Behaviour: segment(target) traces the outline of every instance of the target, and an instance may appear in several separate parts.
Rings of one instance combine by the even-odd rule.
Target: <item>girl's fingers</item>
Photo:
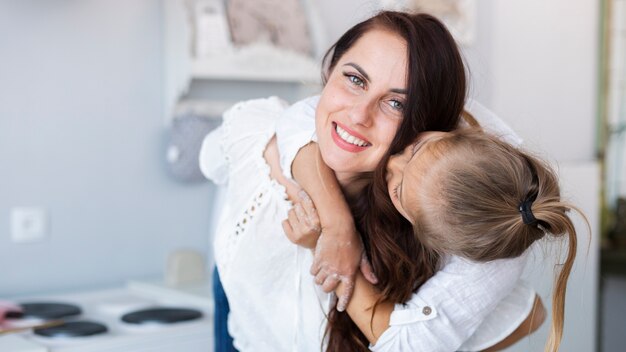
[[[321,269],[321,267],[318,260],[314,259],[314,261],[312,265],[311,266],[310,270],[310,274],[314,276],[317,276]]]
[[[293,208],[294,211],[297,219],[299,223],[298,226],[303,232],[308,232],[307,223],[307,217],[303,208],[301,204],[297,203]]]
[[[378,283],[378,280],[369,261],[365,252],[366,251],[363,251],[360,264],[360,269],[366,279],[367,280],[374,285]]]
[[[328,275],[326,279],[323,283],[322,286],[323,291],[327,293],[333,292],[337,287],[341,281],[338,274],[334,273],[335,274]]]
[[[302,207],[307,216],[307,220],[312,229],[318,230],[321,229],[320,221],[316,210],[312,200],[306,192],[301,191],[297,194],[300,196]]]
[[[296,230],[298,228],[299,222],[295,211],[294,208],[291,208],[288,212],[288,220],[293,230]]]
[[[312,201],[306,192],[302,191],[299,192],[299,196],[301,201],[300,204],[303,210],[306,215],[306,222],[313,232],[314,231],[318,232],[321,230],[321,226],[317,212],[315,207]]]
[[[323,270],[320,270],[316,276],[315,277],[315,282],[317,285],[321,285],[325,282],[327,277],[328,277],[327,273]]]
[[[294,234],[293,229],[291,225],[288,220],[283,220],[282,222],[282,226],[285,233],[288,239],[293,243],[297,244],[296,241]]]
[[[337,310],[337,311],[342,312],[346,309],[353,292],[354,288],[354,281],[346,278],[345,278],[341,280],[345,287],[344,291],[342,295],[338,297]]]
[[[284,177],[284,181],[279,183],[281,183],[285,187],[288,198],[293,202],[295,202],[299,201],[299,194],[302,189],[299,185],[292,180]]]

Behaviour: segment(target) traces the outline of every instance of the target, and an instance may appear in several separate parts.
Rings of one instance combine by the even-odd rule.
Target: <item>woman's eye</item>
[[[359,77],[355,75],[346,74],[346,75],[352,84],[354,85],[362,88],[365,85],[363,80]]]
[[[389,104],[393,109],[400,111],[402,111],[404,106],[403,107],[403,103],[397,100],[391,100]]]
[[[398,192],[400,185],[399,183],[396,187],[395,186],[393,190],[394,196],[397,200],[399,198],[398,196]]]

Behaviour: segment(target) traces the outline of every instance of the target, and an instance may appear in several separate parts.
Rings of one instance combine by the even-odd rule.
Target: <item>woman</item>
[[[323,340],[326,318],[324,313],[330,310],[330,297],[316,287],[308,273],[313,260],[309,251],[292,246],[284,237],[281,224],[291,206],[285,199],[284,188],[270,177],[270,169],[262,155],[275,132],[274,125],[287,106],[276,98],[239,103],[224,115],[224,124],[205,139],[201,155],[201,167],[206,176],[218,183],[228,183],[227,202],[215,239],[216,264],[231,307],[228,326],[238,350],[298,351],[319,350]],[[327,81],[316,109],[318,137],[324,158],[340,177],[340,182],[348,184],[353,176],[373,171],[380,164],[384,165],[388,156],[403,149],[422,130],[451,130],[457,126],[464,102],[465,86],[464,67],[455,43],[443,25],[431,16],[384,12],[351,28],[334,46],[326,74]],[[443,291],[437,296],[448,296],[464,314],[443,324],[426,310],[417,318],[435,323],[429,329],[440,338],[414,337],[427,339],[431,350],[454,350],[469,337],[503,297],[512,292],[523,267],[524,259],[514,259],[497,266],[482,267],[471,274],[505,275],[504,279],[495,284],[473,287],[482,294],[479,306],[462,306],[464,296],[454,297],[451,292]],[[342,150],[325,149],[322,138],[337,138],[337,128],[347,129],[346,116],[361,125],[366,132],[357,144],[344,145]],[[346,266],[357,267],[362,250],[352,224],[339,223],[335,230],[349,229],[349,240],[335,239],[350,255],[340,255],[339,259],[357,257]],[[430,276],[414,270],[410,282]],[[416,256],[406,256],[405,264],[413,266]],[[442,290],[432,287],[424,290],[430,294]],[[467,281],[480,281],[471,275]],[[325,215],[321,212],[321,221],[325,224]],[[443,307],[438,316],[446,314]],[[350,209],[344,209],[344,213],[350,215]]]

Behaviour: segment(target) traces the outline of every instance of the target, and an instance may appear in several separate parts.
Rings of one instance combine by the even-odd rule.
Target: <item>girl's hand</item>
[[[322,287],[325,292],[329,292],[336,291],[340,283],[344,285],[338,293],[337,311],[345,311],[354,289],[357,270],[360,269],[366,279],[373,284],[377,283],[377,279],[368,260],[360,237],[356,230],[352,230],[342,231],[338,233],[331,233],[332,231],[323,230],[317,242],[315,249],[315,257],[311,269],[311,274],[315,276],[315,282]]]
[[[310,273],[315,276],[316,283],[321,285],[325,292],[335,291],[340,283],[344,284],[338,298],[337,310],[344,311],[353,293],[356,272],[360,269],[365,277],[374,285],[377,281],[366,255],[359,235],[350,223],[345,230],[326,228],[322,233],[320,221],[314,204],[306,192],[299,190],[297,197],[301,200],[288,212],[288,219],[283,221],[283,228],[290,241],[305,248],[314,249],[314,260]]]
[[[315,248],[319,237],[321,233],[321,226],[319,218],[313,202],[305,191],[301,190],[297,193],[300,201],[295,204],[293,208],[288,211],[288,219],[283,221],[282,224],[285,233],[290,241],[300,246],[311,249]]]

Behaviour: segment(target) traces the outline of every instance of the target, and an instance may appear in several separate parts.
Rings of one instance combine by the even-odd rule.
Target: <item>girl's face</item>
[[[434,163],[434,158],[429,148],[433,144],[447,134],[446,132],[425,132],[419,134],[416,142],[408,146],[402,153],[394,155],[388,160],[386,177],[389,194],[393,204],[400,214],[413,224],[415,224],[416,213],[420,204],[419,199],[422,189],[422,183],[428,170]]]
[[[345,183],[348,179],[361,173],[373,171],[388,149],[402,120],[404,103],[406,99],[407,61],[407,50],[405,40],[390,32],[381,30],[371,30],[366,33],[339,59],[330,75],[324,88],[316,112],[316,131],[321,154],[326,164],[335,171],[340,182]]]

